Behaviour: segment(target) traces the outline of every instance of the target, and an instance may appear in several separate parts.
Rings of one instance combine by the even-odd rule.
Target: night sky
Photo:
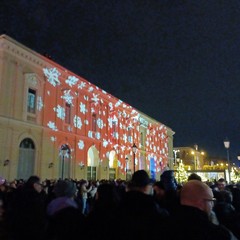
[[[227,136],[230,141],[230,159],[235,162],[240,151],[240,2],[236,0],[221,1],[211,0],[144,0],[108,0],[48,0],[0,0],[0,30],[21,43],[41,54],[49,54],[53,60],[139,110],[145,113],[171,128],[175,132],[174,139],[174,147],[199,145],[199,150],[206,151],[212,157],[226,158],[226,150],[222,142]]]

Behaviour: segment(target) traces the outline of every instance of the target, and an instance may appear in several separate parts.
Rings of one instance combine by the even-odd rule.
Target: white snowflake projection
[[[128,128],[129,128],[133,129],[133,125],[131,121],[128,126]]]
[[[41,111],[43,107],[43,103],[42,98],[41,96],[38,96],[37,101],[37,110],[40,111]]]
[[[50,139],[52,142],[56,142],[57,138],[55,136],[51,136]]]
[[[165,139],[165,134],[163,132],[161,135],[161,139]]]
[[[54,131],[58,131],[57,127],[54,122],[50,121],[49,121],[47,125],[48,127]]]
[[[121,148],[122,151],[124,151],[126,147],[127,146],[122,145]]]
[[[108,141],[105,139],[103,139],[103,147],[105,147],[105,149],[108,145]]]
[[[47,91],[47,95],[51,96],[50,95],[50,91]]]
[[[87,98],[89,97],[84,95],[84,100],[88,101],[89,98]]]
[[[97,126],[101,129],[102,129],[104,125],[103,124],[103,120],[99,118],[97,120]]]
[[[117,107],[121,105],[122,101],[121,100],[117,100],[119,101],[115,104],[115,107]]]
[[[82,149],[80,150],[84,149],[84,141],[80,140],[79,139],[78,145],[79,149]]]
[[[75,127],[79,129],[81,129],[82,125],[82,122],[80,117],[75,115],[73,120],[74,126]]]
[[[113,104],[111,102],[108,104],[111,112],[113,109]]]
[[[86,106],[84,103],[80,102],[79,109],[80,107],[80,112],[84,114],[86,114],[87,111]]]
[[[86,85],[86,83],[82,81],[78,84],[78,89],[83,89]]]
[[[79,79],[74,76],[68,76],[67,80],[65,82],[71,87],[77,84],[77,83]]]
[[[101,138],[101,134],[98,132],[96,132],[95,135],[96,139],[100,140],[99,139]]]
[[[112,118],[108,118],[108,123],[110,128],[112,128]]]
[[[65,118],[65,109],[59,105],[56,105],[58,106],[53,108],[53,109],[56,113],[57,111],[57,117],[61,119],[62,120],[66,119]]]
[[[63,93],[64,95],[60,97],[63,99],[69,104],[72,104],[70,105],[74,106],[72,102],[73,98],[75,98],[71,95],[70,91],[72,90],[64,90]]]
[[[44,74],[47,78],[47,81],[52,85],[55,87],[58,85],[60,85],[60,82],[58,78],[61,74],[56,68],[52,68],[48,69],[49,68],[44,68],[43,70]]]
[[[89,138],[93,138],[93,132],[92,131],[88,131],[88,136]]]
[[[91,92],[93,92],[94,88],[92,87],[93,86],[89,87],[88,91]]]
[[[74,129],[70,126],[67,127],[67,128],[69,132],[72,132],[73,130]]]
[[[114,132],[114,134],[113,132],[114,138],[119,139],[119,135],[118,132]]]
[[[94,101],[97,105],[99,101],[98,95],[100,94],[94,94],[93,92],[93,98],[92,96],[91,100]]]

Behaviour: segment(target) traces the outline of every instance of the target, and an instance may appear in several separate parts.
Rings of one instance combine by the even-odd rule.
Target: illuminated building
[[[5,35],[0,35],[0,86],[1,90],[0,101],[0,138],[1,142],[0,159],[0,175],[8,179],[21,178],[25,179],[34,174],[38,175],[43,179],[48,178],[99,179],[113,179],[117,178],[126,179],[126,169],[131,172],[140,169],[146,169],[152,177],[158,178],[161,172],[167,165],[171,165],[174,132],[168,127],[125,103],[79,76],[59,65],[50,59],[39,54]],[[135,168],[133,164],[133,156],[132,147],[135,142],[137,149],[135,156]],[[4,163],[8,160],[8,165]]]

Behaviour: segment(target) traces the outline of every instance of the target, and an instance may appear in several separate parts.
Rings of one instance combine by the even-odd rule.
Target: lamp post
[[[230,174],[231,176],[230,171],[231,171],[230,164],[229,155],[230,141],[226,138],[224,141],[224,145],[227,151],[227,155],[228,167],[228,171],[229,181],[229,185],[231,182],[231,178]]]
[[[174,154],[174,165],[178,164],[177,163],[177,153],[181,152],[180,151],[178,148],[177,150],[175,149],[173,150]]]
[[[128,165],[128,157],[125,158],[126,172],[126,181],[128,180],[128,176],[127,178],[128,172],[128,167],[127,169]]]
[[[64,173],[64,167],[65,155],[69,149],[67,145],[65,144],[61,146],[61,150],[62,160],[62,169],[61,178],[63,181]]]
[[[135,143],[134,143],[132,147],[133,155],[133,162],[134,166],[133,164],[133,170],[135,174],[135,156],[137,149],[137,147]]]

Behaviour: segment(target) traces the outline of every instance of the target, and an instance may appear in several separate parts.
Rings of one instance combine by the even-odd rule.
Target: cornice
[[[15,57],[19,58],[26,62],[37,65],[38,66],[42,68],[47,66],[50,65],[45,57],[30,49],[14,40],[9,37],[5,35],[1,35],[0,38],[0,51],[2,51],[12,55]]]

